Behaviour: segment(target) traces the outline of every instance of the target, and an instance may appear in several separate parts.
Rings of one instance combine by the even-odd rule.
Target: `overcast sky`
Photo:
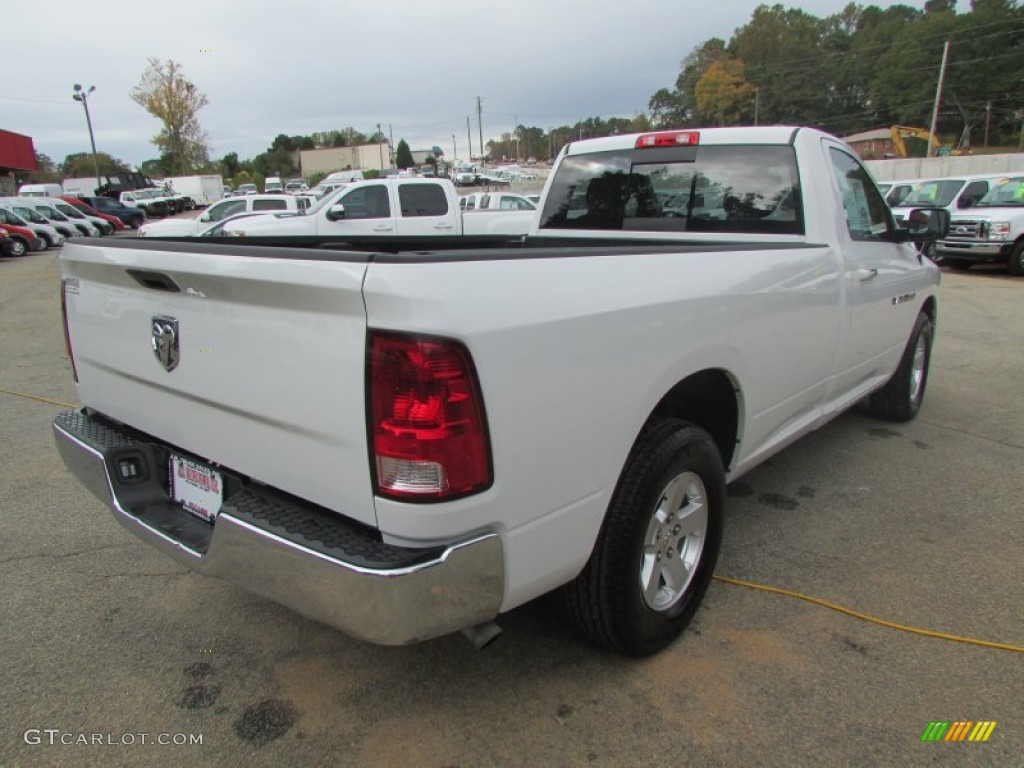
[[[150,57],[175,60],[210,102],[199,114],[214,159],[233,151],[245,160],[267,149],[276,134],[302,135],[349,126],[368,134],[379,124],[416,150],[436,145],[465,154],[470,116],[474,146],[478,144],[476,97],[482,98],[484,142],[520,124],[548,128],[590,117],[628,117],[646,109],[649,98],[660,87],[672,87],[684,57],[709,37],[728,39],[736,28],[749,22],[756,0],[647,0],[629,3],[588,0],[520,0],[504,3],[463,0],[393,0],[349,2],[342,0],[170,0],[106,0],[102,3],[55,0],[44,7],[21,1],[4,10],[6,35],[0,49],[0,127],[33,137],[36,149],[60,163],[67,154],[90,149],[84,111],[71,97],[74,83],[97,87],[88,100],[98,149],[133,165],[158,155],[151,141],[160,123],[129,98]],[[805,0],[796,6],[820,18],[839,12],[849,0]],[[907,0],[906,4],[920,8],[924,0]],[[891,0],[873,3],[887,8]]]

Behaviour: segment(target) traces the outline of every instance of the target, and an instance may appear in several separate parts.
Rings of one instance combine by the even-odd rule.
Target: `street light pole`
[[[87,99],[89,94],[96,90],[95,86],[90,86],[88,90],[84,90],[80,84],[75,84],[74,89],[73,100],[81,102],[85,110],[91,145],[94,170],[98,187],[102,186],[98,170],[98,165],[96,148]]]

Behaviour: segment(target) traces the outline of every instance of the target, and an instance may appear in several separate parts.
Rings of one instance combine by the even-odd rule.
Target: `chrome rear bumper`
[[[410,644],[453,632],[494,619],[500,607],[505,586],[502,542],[496,534],[486,533],[450,545],[422,550],[385,545],[372,531],[325,511],[261,489],[240,488],[227,495],[215,523],[209,524],[169,501],[165,480],[167,447],[144,439],[83,411],[66,411],[52,423],[57,447],[68,468],[85,487],[111,508],[121,524],[180,563],[204,575],[221,578],[363,640],[388,645]],[[117,468],[127,456],[146,469],[140,476],[123,481]]]

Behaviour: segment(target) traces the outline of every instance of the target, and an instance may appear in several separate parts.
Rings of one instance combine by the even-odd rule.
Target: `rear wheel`
[[[871,395],[869,402],[869,410],[872,415],[890,421],[903,422],[912,420],[917,414],[923,401],[927,380],[933,334],[933,327],[930,318],[924,312],[918,316],[898,368],[885,386]]]
[[[1024,276],[1024,239],[1015,245],[1008,262],[1008,270],[1011,275],[1016,276]]]
[[[645,429],[633,449],[620,478],[591,558],[579,576],[563,589],[569,614],[584,634],[596,642],[622,652],[640,656],[657,652],[676,639],[693,617],[708,587],[720,547],[724,498],[724,470],[716,444],[707,432],[683,420],[669,419]]]

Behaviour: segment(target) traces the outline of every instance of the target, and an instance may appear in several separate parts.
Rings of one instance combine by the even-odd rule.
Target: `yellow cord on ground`
[[[1024,652],[1024,646],[1000,643],[964,637],[907,626],[881,619],[820,599],[789,590],[722,576],[716,575],[712,577],[718,581],[755,590],[778,594],[816,604],[855,618],[890,628],[918,635],[1003,650],[1018,652]]]
[[[73,408],[78,407],[74,404],[66,403],[26,393],[0,388],[0,393],[32,400],[48,404],[69,408]]]

